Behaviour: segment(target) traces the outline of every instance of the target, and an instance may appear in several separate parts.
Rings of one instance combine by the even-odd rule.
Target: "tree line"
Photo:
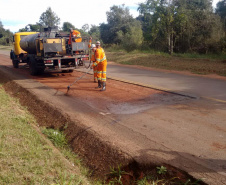
[[[0,19],[0,45],[7,45],[7,43],[6,39],[8,38],[12,38],[13,34],[9,29],[4,29],[3,25]]]
[[[123,5],[118,6],[114,5],[110,9],[106,14],[107,18],[107,23],[102,23],[98,25],[92,25],[84,24],[81,29],[78,29],[84,36],[91,35],[95,40],[99,40],[107,46],[115,46],[130,51],[137,49],[144,50],[154,50],[166,52],[171,54],[175,52],[180,53],[194,52],[197,53],[221,53],[226,51],[226,0],[218,1],[215,11],[212,6],[212,0],[147,0],[143,3],[139,3],[137,11],[139,12],[139,16],[135,18],[131,15],[128,8]],[[44,26],[58,26],[60,23],[60,19],[49,7],[46,11],[42,13],[38,23],[34,24],[29,24],[24,28],[23,28],[18,31],[40,31],[40,28]],[[76,29],[74,25],[69,22],[64,22],[61,30],[67,32],[68,32],[70,28]],[[0,23],[0,41],[3,28]]]
[[[137,18],[133,19],[129,12],[129,10],[123,6],[115,6],[111,7],[109,12],[107,12],[107,23],[102,23],[99,27],[101,38],[105,44],[114,44],[122,46],[128,51],[136,49],[153,49],[159,51],[167,52],[171,54],[174,52],[181,53],[193,52],[200,53],[218,53],[225,52],[226,44],[226,0],[218,2],[215,12],[212,6],[212,0],[146,0],[146,3],[140,3],[138,7],[139,15]]]

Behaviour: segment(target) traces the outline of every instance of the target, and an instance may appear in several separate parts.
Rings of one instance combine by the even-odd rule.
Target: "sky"
[[[99,26],[100,23],[106,23],[107,21],[106,12],[110,10],[113,5],[121,5],[123,4],[130,9],[130,14],[135,18],[140,14],[137,12],[138,4],[146,2],[146,0],[84,0],[40,0],[36,1],[30,0],[0,0],[0,19],[5,29],[10,29],[10,31],[15,32],[29,24],[34,24],[39,21],[41,14],[46,11],[49,6],[53,10],[60,19],[60,26],[61,28],[64,22],[69,22],[75,26],[76,28],[81,29],[84,24],[93,25]],[[220,0],[213,0],[213,6],[216,7],[216,3]]]

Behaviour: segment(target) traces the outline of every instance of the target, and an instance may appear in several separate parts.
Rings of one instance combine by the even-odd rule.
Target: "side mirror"
[[[8,45],[10,41],[9,38],[6,38],[6,42]]]

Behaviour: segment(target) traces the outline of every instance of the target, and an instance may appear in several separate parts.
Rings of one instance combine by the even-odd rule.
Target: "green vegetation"
[[[166,52],[170,54],[177,53],[199,53],[203,54],[214,53],[222,53],[226,52],[226,45],[225,24],[226,16],[224,12],[225,8],[225,4],[221,0],[217,5],[216,13],[213,9],[211,0],[204,0],[200,1],[194,0],[189,1],[181,0],[176,0],[172,1],[166,0],[147,0],[143,3],[139,3],[138,9],[139,15],[136,19],[132,18],[127,8],[123,6],[112,6],[107,14],[107,23],[103,23],[99,26],[100,36],[104,44],[121,46],[125,51],[131,51],[137,49],[143,50],[146,49],[152,49],[163,52]]]
[[[57,130],[51,129],[46,129],[46,128],[42,130],[42,133],[46,135],[47,135],[47,137],[51,140],[54,145],[58,147],[63,148],[67,147],[67,141],[65,135],[61,132]]]
[[[155,167],[157,168],[157,173],[160,174],[166,174],[167,172],[167,168],[163,166],[159,167]]]
[[[3,89],[0,85],[0,121],[1,125],[0,140],[0,184],[71,184],[84,184],[84,176],[75,173],[75,168],[69,162],[67,163],[60,153],[46,141],[32,126],[35,122],[34,118],[29,114],[27,110],[20,106],[17,100],[8,96]],[[60,144],[61,148],[65,143],[64,139],[62,143],[62,137],[57,134],[57,139],[56,143]],[[64,153],[70,153],[66,149]],[[66,154],[71,157],[72,159],[72,155]]]
[[[116,167],[118,168],[111,168],[111,173],[110,171],[109,177],[106,184],[111,185],[121,185],[125,184],[140,185],[168,185],[172,184],[191,185],[198,185],[203,182],[202,181],[201,179],[196,180],[192,180],[190,179],[186,180],[181,175],[181,179],[180,176],[179,172],[177,177],[172,177],[167,173],[168,169],[164,166],[157,167],[148,172],[149,171],[144,172],[140,171],[139,173],[137,170],[136,174],[132,171],[128,172],[124,170],[121,166]]]
[[[146,177],[142,179],[138,181],[137,180],[137,185],[158,185],[162,184],[160,185],[173,184],[178,184],[174,182],[175,179],[179,179],[177,178],[173,178],[169,180],[165,179],[158,180],[158,179],[153,180],[151,177]],[[182,185],[184,184],[182,183],[178,183]],[[191,185],[190,183],[189,185]]]
[[[84,24],[81,29],[75,28],[75,26],[69,22],[64,22],[63,27],[59,29],[67,33],[70,27],[71,28],[79,30],[83,36],[92,36],[94,43],[97,39],[101,41],[102,45],[116,45],[121,47],[128,52],[138,49],[141,50],[145,50],[150,49],[171,54],[176,53],[190,53],[209,54],[213,53],[218,54],[226,52],[226,15],[225,11],[226,7],[224,0],[219,1],[217,4],[216,11],[212,6],[212,0],[188,0],[147,0],[144,2],[138,4],[138,8],[139,16],[135,18],[130,14],[129,9],[123,5],[119,6],[114,5],[106,13],[107,23],[101,23],[100,26]],[[40,31],[40,26],[56,26],[60,24],[60,19],[52,10],[49,6],[46,11],[42,13],[39,19],[39,22],[35,24],[29,24],[19,31]],[[0,20],[0,44],[6,45],[5,38],[12,36],[12,34],[9,30],[5,30]]]
[[[49,139],[61,152],[64,156],[65,158],[69,159],[70,162],[74,165],[79,166],[80,170],[83,175],[88,176],[89,171],[88,170],[87,168],[83,167],[81,163],[81,159],[74,153],[72,151],[70,147],[67,142],[66,137],[63,132],[59,131],[59,130],[43,128],[42,131],[42,133],[46,135]]]
[[[3,50],[11,50],[12,48],[12,46],[0,45],[0,49]]]
[[[136,65],[154,68],[161,69],[173,70],[178,71],[187,71],[198,74],[217,74],[222,76],[226,76],[226,54],[216,55],[209,55],[187,54],[177,54],[171,55],[161,52],[148,51],[148,52],[135,51],[128,53],[122,50],[111,52],[112,49],[107,49],[106,54],[108,61],[112,61],[117,63],[131,65]]]
[[[114,169],[116,168],[111,168],[111,170],[110,175],[109,173],[111,179],[109,183],[110,184],[122,184],[120,185],[124,184],[122,183],[122,179],[123,175],[131,175],[120,168],[122,167],[119,165],[118,168]]]
[[[3,25],[0,19],[0,45],[8,45],[7,41],[6,40],[8,37],[12,42],[12,39],[13,33],[8,30],[4,29]]]

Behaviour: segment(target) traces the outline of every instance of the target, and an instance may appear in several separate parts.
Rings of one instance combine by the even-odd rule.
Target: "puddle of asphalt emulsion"
[[[113,114],[132,114],[139,113],[152,108],[163,105],[169,105],[176,104],[180,102],[190,100],[191,98],[173,94],[169,93],[164,93],[166,94],[156,94],[152,95],[147,98],[139,100],[135,102],[128,102],[121,103],[111,104],[107,106],[108,111],[112,113]]]

